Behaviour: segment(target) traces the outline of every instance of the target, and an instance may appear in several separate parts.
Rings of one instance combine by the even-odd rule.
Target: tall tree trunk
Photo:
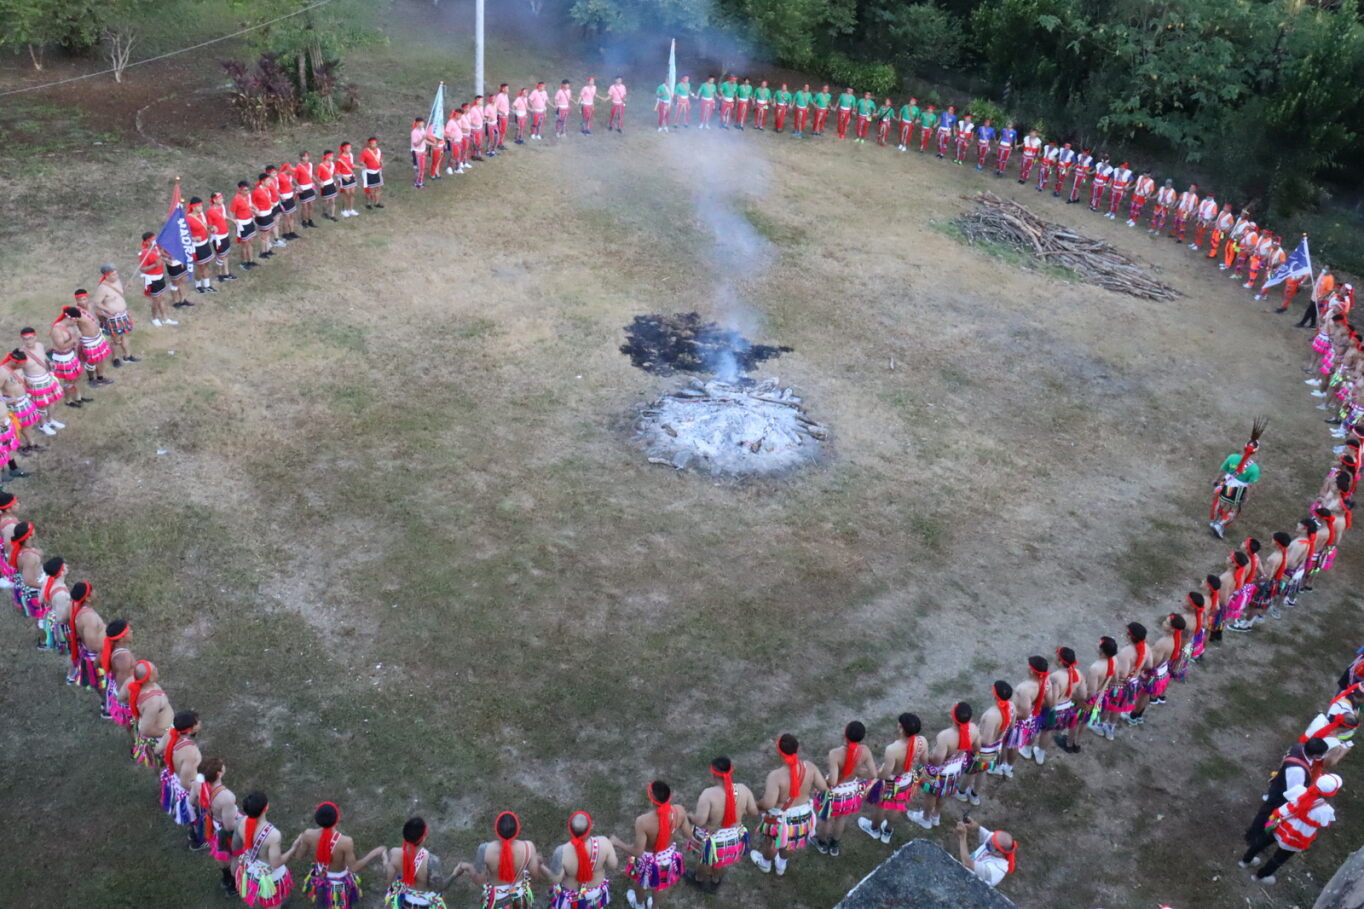
[[[300,52],[297,56],[296,64],[297,72],[297,78],[300,98],[307,94],[307,77],[305,65],[305,52]]]
[[[28,44],[27,48],[35,70],[42,72],[43,68],[44,46],[40,44]]]

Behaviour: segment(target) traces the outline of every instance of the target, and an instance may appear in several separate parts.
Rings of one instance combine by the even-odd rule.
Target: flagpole
[[[485,27],[485,0],[475,0],[475,62],[474,66],[475,88],[475,95],[484,95]]]

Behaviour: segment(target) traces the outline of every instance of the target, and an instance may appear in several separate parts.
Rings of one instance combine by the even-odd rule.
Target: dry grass
[[[175,704],[204,712],[206,751],[227,754],[233,786],[271,791],[274,820],[292,835],[320,799],[340,801],[362,846],[392,841],[409,811],[427,816],[439,852],[468,854],[500,808],[515,806],[538,841],[556,840],[568,809],[590,806],[602,829],[624,830],[649,776],[663,773],[689,801],[706,781],[705,758],[728,750],[751,783],[767,768],[767,741],[791,728],[822,754],[849,718],[865,718],[879,743],[905,708],[936,728],[958,697],[983,698],[992,677],[1021,678],[1026,655],[1090,642],[1133,617],[1152,619],[1223,554],[1201,527],[1210,468],[1241,439],[1253,412],[1276,416],[1246,528],[1264,533],[1290,523],[1324,467],[1328,441],[1296,382],[1302,343],[1165,243],[1086,217],[1081,226],[1160,264],[1187,299],[1157,306],[1032,274],[968,249],[929,225],[949,222],[978,178],[912,155],[757,135],[654,135],[636,107],[632,133],[524,148],[419,195],[403,188],[399,128],[442,63],[433,49],[402,43],[362,63],[385,76],[368,111],[337,129],[195,139],[187,150],[130,155],[61,175],[93,209],[78,249],[50,258],[68,225],[39,204],[56,184],[42,175],[16,191],[25,226],[0,277],[12,324],[42,316],[103,258],[122,262],[173,173],[227,177],[248,161],[380,131],[392,151],[388,211],[317,230],[170,330],[138,332],[149,360],[78,416],[23,493],[46,541],[101,587],[104,612],[132,618],[140,651],[159,659]],[[1027,906],[1261,903],[1230,871],[1243,814],[1286,737],[1326,694],[1300,684],[1267,701],[1245,685],[1266,661],[1318,661],[1331,673],[1353,643],[1278,634],[1232,642],[1140,733],[1023,774],[977,816],[1018,830],[1029,857],[1007,892]],[[649,466],[627,441],[630,409],[667,387],[617,353],[622,328],[638,313],[711,308],[715,269],[690,202],[694,186],[736,160],[769,188],[735,205],[777,251],[765,272],[729,276],[766,322],[760,339],[796,348],[772,366],[837,434],[831,461],[782,481],[718,483]],[[0,874],[7,905],[30,905],[51,875],[71,884],[43,905],[206,905],[214,898],[207,862],[154,852],[179,842],[155,812],[151,779],[118,761],[117,739],[7,619],[2,758],[0,825],[30,830]],[[829,906],[882,854],[853,833],[840,862],[804,856],[784,882],[740,871],[730,898],[748,906]],[[1279,887],[1282,904],[1305,898],[1347,846],[1330,835]],[[1317,597],[1331,603],[1361,578],[1351,550]],[[1323,628],[1338,617],[1313,604],[1290,627]],[[533,78],[525,58],[495,55],[493,68]],[[1215,725],[1225,710],[1244,719],[1237,730]]]

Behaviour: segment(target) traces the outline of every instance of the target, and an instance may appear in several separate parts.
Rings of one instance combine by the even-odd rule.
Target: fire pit
[[[681,390],[665,395],[642,410],[636,432],[652,463],[663,464],[679,470],[691,469],[719,475],[764,474],[786,470],[817,458],[828,431],[802,412],[801,399],[775,377],[756,383],[746,378],[704,381],[694,377]]]

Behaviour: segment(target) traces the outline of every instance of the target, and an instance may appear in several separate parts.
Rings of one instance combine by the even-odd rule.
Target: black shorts
[[[147,285],[144,279],[145,294],[153,298],[158,297],[164,293],[166,289],[166,280],[162,277],[158,277],[151,283]]]
[[[324,200],[334,199],[338,193],[334,182],[332,183],[324,183],[321,187],[321,198]]]
[[[284,213],[292,213],[295,209],[295,201],[293,197],[281,198],[281,208]]]
[[[272,219],[278,217],[283,211],[281,202],[276,202],[273,207],[271,213]]]
[[[188,267],[182,263],[168,262],[166,267],[169,278],[173,280],[181,277],[186,274]]]
[[[214,252],[213,244],[208,240],[203,243],[195,246],[194,257],[194,265],[200,265],[207,264],[212,261]]]
[[[242,223],[237,221],[236,226],[236,237],[240,243],[251,238],[255,235],[255,228],[254,223],[250,222]]]
[[[273,213],[263,216],[257,215],[255,218],[255,224],[256,228],[263,232],[273,228],[274,218]]]
[[[384,185],[382,171],[376,172],[366,172],[364,175],[364,184],[366,188],[370,188]]]
[[[231,248],[230,241],[227,237],[222,237],[211,240],[216,256],[221,260],[226,258]]]
[[[340,178],[340,184],[342,189],[349,189],[355,187],[356,181],[354,175],[342,175]]]
[[[312,202],[316,195],[315,189],[311,187],[300,188],[297,196],[300,203]]]

